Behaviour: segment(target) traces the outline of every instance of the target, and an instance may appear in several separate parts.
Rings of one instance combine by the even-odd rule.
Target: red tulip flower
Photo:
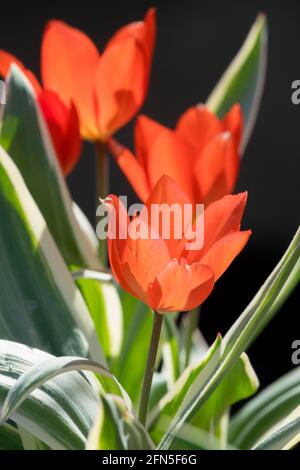
[[[159,313],[165,313],[175,311],[188,311],[203,303],[212,291],[215,283],[226,270],[248,241],[251,231],[241,231],[240,227],[247,197],[246,192],[236,195],[228,195],[210,204],[204,211],[204,244],[200,249],[188,251],[184,234],[180,239],[174,236],[174,226],[171,227],[169,239],[163,239],[160,229],[157,237],[140,238],[126,236],[131,222],[124,207],[119,199],[113,195],[109,195],[104,201],[111,216],[108,229],[108,251],[111,269],[117,281],[124,289]],[[174,204],[179,204],[182,208],[191,202],[187,195],[181,191],[175,182],[167,176],[163,176],[155,186],[140,214],[134,217],[134,221],[142,225],[146,223],[143,212],[147,210],[149,214],[153,204],[166,204],[170,207]],[[150,217],[147,229],[154,229]],[[115,238],[111,228],[115,224]],[[117,216],[113,223],[113,212]]]
[[[68,175],[72,170],[78,161],[81,153],[81,141],[79,129],[79,121],[76,109],[72,101],[66,105],[55,92],[47,89],[43,89],[34,74],[29,70],[16,58],[12,55],[0,49],[0,76],[6,78],[12,64],[16,64],[27,77],[34,89],[47,124],[56,152],[59,161],[64,175]]]
[[[135,127],[135,147],[136,157],[127,149],[122,147],[111,139],[109,143],[110,149],[118,164],[141,200],[145,201],[162,175],[168,175],[176,182],[192,201],[207,204],[233,192],[240,165],[239,147],[241,138],[243,121],[240,105],[235,104],[223,119],[219,119],[203,105],[194,106],[187,110],[178,121],[174,131],[145,116],[138,117]]]
[[[120,29],[110,40],[101,54],[89,37],[79,30],[69,26],[65,22],[53,20],[49,22],[45,31],[42,44],[42,76],[45,87],[55,91],[63,100],[66,105],[73,99],[79,113],[81,133],[84,138],[94,141],[99,140],[104,141],[133,117],[143,103],[147,92],[155,39],[155,9],[149,9],[145,16],[144,21],[134,22]]]

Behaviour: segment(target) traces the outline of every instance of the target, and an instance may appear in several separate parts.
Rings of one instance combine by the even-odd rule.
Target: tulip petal
[[[156,121],[144,115],[140,115],[136,120],[134,131],[134,143],[136,154],[142,165],[147,169],[147,162],[149,155],[149,151],[155,140],[163,130],[168,129]]]
[[[155,278],[157,274],[170,260],[170,255],[166,243],[160,239],[150,239],[152,238],[134,240],[129,237],[123,257],[123,263],[127,265],[132,277],[137,281],[145,296],[146,294],[148,286]]]
[[[152,229],[159,233],[160,238],[164,240],[168,248],[169,252],[171,258],[176,257],[180,251],[178,247],[182,245],[182,241],[184,237],[185,228],[192,223],[193,213],[193,207],[190,201],[186,195],[169,176],[163,175],[155,186],[145,204],[145,206],[140,215],[140,219],[148,220],[148,224],[151,225]],[[189,206],[190,210],[188,213],[187,206]]]
[[[193,167],[195,160],[195,155],[193,150],[189,144],[176,135],[176,133],[166,128],[163,129],[163,130],[155,140],[150,149],[147,164],[148,175],[150,187],[154,187],[163,174],[170,176],[175,182],[186,194],[190,200],[194,201],[194,182]]]
[[[144,98],[144,59],[143,52],[136,46],[136,42],[134,38],[130,38],[105,50],[96,72],[96,95],[98,103],[98,113],[100,134],[106,138],[113,134],[115,131],[131,119],[141,105]]]
[[[152,190],[145,204],[149,211],[150,211],[152,204],[166,204],[170,206],[177,203],[182,207],[187,204],[191,204],[191,201],[183,191],[175,182],[171,177],[167,175],[163,175],[158,181]]]
[[[139,39],[145,49],[146,52],[149,56],[149,61],[153,60],[152,59],[153,51],[155,43],[156,35],[156,12],[155,8],[150,8],[146,13],[143,21],[135,21],[128,24],[122,27],[118,30],[107,44],[107,47],[109,47],[115,43],[134,36]]]
[[[110,267],[118,283],[124,287],[124,289],[134,295],[126,276],[127,272],[124,268],[122,259],[125,248],[126,240],[127,242],[126,235],[128,230],[129,220],[126,210],[119,198],[114,195],[110,195],[103,201],[109,213],[108,233],[107,244]]]
[[[145,201],[149,195],[150,189],[148,181],[145,170],[136,157],[126,148],[120,145],[117,141],[113,139],[109,139],[108,143],[108,147],[118,165],[127,178],[130,184],[133,188],[138,196],[142,201]]]
[[[98,132],[96,116],[96,106],[94,88],[96,70],[99,62],[100,55],[96,47],[87,35],[75,28],[69,26],[61,21],[53,20],[48,23],[43,36],[41,56],[41,69],[43,81],[45,88],[50,89],[58,93],[67,106],[72,99],[77,107],[80,119],[81,129],[83,137],[93,140],[98,137]]]
[[[61,101],[57,94],[49,90],[45,90],[39,94],[39,102],[46,120],[60,164],[62,168],[64,175],[68,175],[72,170],[80,158],[81,142],[79,127],[79,121],[77,111],[73,103],[68,107]]]
[[[224,195],[232,192],[237,178],[240,161],[232,135],[227,132],[218,135],[205,146],[199,158],[195,167],[195,177],[199,186],[199,198],[207,204],[222,197]]]
[[[139,109],[145,98],[148,86],[153,51],[155,31],[155,11],[150,9],[143,22],[136,22],[124,28],[111,39],[105,49],[96,72],[96,94],[98,101],[98,112],[100,133],[107,137],[111,135],[118,129],[129,121]]]
[[[132,239],[130,228],[134,222],[130,220],[125,209],[120,199],[113,195],[109,195],[105,200],[108,210],[110,210],[111,217],[109,222],[108,251],[111,268],[115,277],[122,287],[133,295],[145,301],[146,292],[149,283],[154,279],[156,275],[170,259],[169,253],[166,244],[160,239],[143,238]],[[140,224],[141,231],[145,228],[147,236],[150,233],[147,224],[136,217],[134,220]],[[113,233],[117,235],[113,239]],[[113,215],[117,218],[112,219]],[[115,222],[115,226],[111,225]],[[114,214],[111,210],[114,209]]]
[[[228,112],[223,119],[223,130],[228,131],[233,135],[235,143],[237,149],[239,148],[242,136],[243,126],[243,118],[241,106],[238,104],[234,104]]]
[[[218,240],[209,250],[203,258],[201,258],[201,263],[205,264],[211,268],[214,273],[215,281],[217,281],[220,277],[227,269],[234,259],[241,251],[244,247],[248,241],[251,234],[251,230],[247,230],[230,234]]]
[[[212,203],[205,209],[204,216],[204,246],[200,251],[192,250],[188,251],[185,255],[189,263],[200,260],[208,251],[215,242],[227,235],[240,230],[241,221],[244,211],[247,199],[247,192],[246,192],[235,195],[228,195],[223,197],[223,198]]]
[[[196,149],[201,152],[210,141],[220,133],[228,131],[233,135],[236,147],[238,150],[241,141],[243,126],[243,118],[241,108],[239,104],[234,104],[222,120],[220,119],[203,104],[199,104],[190,108],[182,114],[177,123],[176,132]]]
[[[82,146],[82,142],[80,132],[80,124],[77,109],[72,100],[68,112],[68,116],[64,144],[64,154],[68,155],[68,165],[65,165],[65,174],[68,175],[74,168],[80,159]]]
[[[6,78],[9,72],[10,68],[13,63],[18,66],[21,70],[26,76],[30,82],[34,89],[37,94],[41,91],[41,87],[37,79],[31,71],[27,69],[26,68],[21,61],[19,61],[16,57],[9,53],[3,50],[0,50],[0,76]]]
[[[195,263],[189,266],[183,258],[179,263],[177,259],[172,259],[159,273],[156,277],[153,283],[149,285],[147,296],[148,302],[151,308],[161,313],[175,311],[185,311],[190,310],[203,303],[213,289],[214,283],[214,276],[211,269],[201,263]]]
[[[180,137],[184,139],[200,153],[208,142],[223,130],[222,122],[203,104],[199,104],[190,108],[182,114],[177,123],[176,128],[176,132]]]
[[[16,64],[22,71],[26,70],[24,65],[16,57],[9,53],[5,51],[0,49],[0,75],[5,78],[7,76],[12,63]]]
[[[148,286],[153,280],[158,272],[169,262],[170,256],[166,245],[161,239],[150,239],[152,238],[134,240],[129,237],[127,241],[120,265],[122,272],[120,283],[122,287],[147,304],[147,290]],[[142,221],[140,225],[144,225]]]
[[[110,195],[103,200],[99,199],[105,206],[107,210],[109,215],[107,237],[108,235],[108,248],[110,248],[110,242],[113,242],[114,245],[118,254],[118,259],[121,263],[127,240],[128,228],[130,221],[125,207],[121,199],[111,193]]]

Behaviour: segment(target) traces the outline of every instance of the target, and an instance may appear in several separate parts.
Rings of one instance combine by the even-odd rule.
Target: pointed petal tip
[[[156,16],[157,14],[157,8],[153,6],[151,6],[151,8],[150,6],[146,12],[145,16],[152,15],[152,16]]]
[[[43,37],[50,29],[54,28],[57,28],[67,26],[69,25],[63,21],[55,18],[51,18],[53,19],[48,20],[45,25],[43,31]]]
[[[150,117],[145,114],[141,113],[139,114],[138,114],[135,120],[135,126],[137,126],[149,123],[155,123],[156,121]]]
[[[108,138],[107,144],[108,148],[112,154],[113,157],[117,157],[121,154],[124,149],[123,145],[119,143],[116,139],[112,138],[110,138],[109,140]]]
[[[243,199],[245,202],[246,203],[248,199],[248,192],[247,190],[245,191],[237,194],[242,197],[240,198]]]

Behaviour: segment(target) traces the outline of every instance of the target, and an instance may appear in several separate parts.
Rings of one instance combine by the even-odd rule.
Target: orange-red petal
[[[156,121],[144,115],[139,115],[136,120],[134,130],[134,142],[136,154],[142,165],[147,169],[147,162],[150,149],[153,144],[160,133],[168,129]]]
[[[96,100],[94,87],[95,83],[95,74],[100,59],[100,55],[96,47],[89,37],[79,30],[68,25],[61,21],[53,20],[48,23],[43,36],[41,56],[41,69],[44,87],[50,89],[58,93],[67,106],[72,99],[78,110],[81,128],[82,137],[92,140],[97,139],[99,134],[97,125],[96,106]]]
[[[159,235],[165,242],[168,248],[169,252],[171,258],[176,257],[179,252],[179,245],[181,245],[184,234],[185,228],[192,223],[193,211],[193,206],[191,206],[191,202],[184,192],[180,188],[169,176],[163,175],[155,186],[146,202],[143,210],[141,211],[140,218],[143,218],[145,212],[152,229],[159,233]],[[186,206],[190,206],[190,211],[189,213]]]
[[[14,63],[24,72],[25,68],[21,61],[19,61],[16,57],[9,53],[1,49],[0,50],[0,76],[4,77],[5,79],[7,75],[12,64],[13,63]]]
[[[188,265],[183,258],[180,262],[176,259],[172,259],[157,275],[153,283],[148,287],[147,300],[150,307],[161,313],[175,311],[185,311],[190,310],[203,303],[213,289],[214,283],[214,276],[212,271],[209,267],[199,263]]]
[[[113,36],[107,44],[107,47],[109,47],[113,44],[119,41],[125,40],[133,36],[137,38],[140,42],[145,51],[148,55],[149,63],[151,62],[156,38],[156,12],[155,8],[150,8],[146,13],[143,21],[135,21],[128,24],[120,28]]]
[[[216,135],[204,148],[195,165],[195,176],[199,189],[199,197],[201,201],[207,204],[224,196],[232,192],[236,181],[240,161],[232,135],[228,132]]]
[[[208,251],[215,242],[227,235],[240,230],[241,221],[244,211],[247,199],[247,193],[246,192],[235,195],[229,195],[225,196],[221,199],[211,203],[205,210],[204,215],[204,246],[200,251],[192,250],[186,252],[186,256],[189,263],[200,260]]]
[[[224,273],[235,258],[241,251],[244,247],[248,241],[251,234],[251,230],[243,231],[232,233],[216,241],[213,245],[204,256],[201,260],[201,263],[205,264],[211,268],[214,273],[215,282],[217,281],[223,273]]]
[[[150,189],[148,181],[144,167],[140,163],[138,159],[126,148],[121,145],[115,140],[111,138],[108,142],[108,147],[111,153],[118,165],[125,175],[138,196],[142,201],[145,201],[149,195]]]
[[[156,276],[161,270],[170,260],[170,255],[166,244],[163,240],[150,238],[143,239],[141,238],[135,240],[129,237],[127,242],[123,257],[123,262],[127,264],[132,275],[140,286],[144,293],[146,293],[149,283],[153,282]]]
[[[242,135],[243,127],[243,116],[241,106],[238,104],[234,104],[231,108],[225,116],[224,115],[223,122],[223,127],[224,131],[229,131],[233,135],[236,147],[238,149],[239,147]]]
[[[185,139],[188,142],[200,153],[210,140],[223,130],[220,120],[203,104],[199,104],[190,108],[182,114],[177,123],[176,132],[180,137]]]
[[[106,138],[111,135],[131,119],[141,106],[145,98],[147,92],[154,44],[155,32],[155,13],[152,9],[146,14],[145,21],[133,23],[125,27],[112,38],[107,45],[102,56],[96,72],[96,93],[98,105],[98,118],[100,133]]]
[[[119,284],[127,291],[135,296],[136,286],[131,287],[131,283],[128,275],[128,269],[124,267],[123,258],[123,254],[127,240],[126,235],[128,231],[129,219],[125,208],[119,198],[114,195],[110,195],[103,201],[109,213],[108,234],[107,243],[110,266],[114,276]]]
[[[33,73],[25,67],[23,63],[14,56],[11,54],[3,50],[0,50],[0,75],[4,78],[6,78],[9,72],[11,65],[14,64],[18,66],[22,72],[23,72],[30,82],[34,89],[37,94],[41,91],[41,87],[37,79]]]
[[[107,206],[111,213],[111,217],[116,216],[116,219],[110,219],[110,224],[116,223],[114,228],[111,224],[108,240],[108,251],[111,268],[117,280],[123,288],[142,300],[146,302],[146,293],[148,285],[154,279],[156,275],[170,259],[167,247],[162,240],[148,238],[144,239],[140,238],[135,239],[130,237],[130,223],[134,223],[128,217],[125,209],[122,203],[116,196],[110,195],[105,200]],[[112,237],[111,233],[116,233],[116,238]],[[115,232],[110,231],[115,228]],[[115,215],[111,210],[114,209]]]
[[[150,186],[153,187],[163,175],[167,175],[172,178],[175,182],[186,194],[192,202],[194,199],[194,181],[193,168],[195,159],[195,155],[190,145],[183,140],[172,131],[166,128],[163,129],[163,130],[155,140],[150,149],[147,161],[147,170]]]
[[[40,93],[38,99],[48,126],[49,131],[64,175],[67,176],[73,169],[77,163],[80,157],[81,147],[82,142],[80,137],[79,122],[77,111],[73,103],[68,107],[62,102],[57,94],[49,90],[45,90]]]

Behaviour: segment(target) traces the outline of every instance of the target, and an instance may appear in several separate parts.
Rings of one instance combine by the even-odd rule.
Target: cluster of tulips
[[[213,285],[243,248],[249,239],[250,231],[239,231],[247,194],[232,195],[239,171],[241,142],[243,131],[243,119],[240,105],[235,103],[221,120],[204,105],[194,105],[181,115],[174,130],[168,128],[144,115],[139,116],[135,125],[135,155],[121,145],[111,136],[138,112],[146,97],[155,42],[156,22],[154,9],[150,9],[143,20],[123,27],[112,37],[101,54],[93,42],[82,32],[60,21],[50,21],[45,30],[41,50],[41,64],[42,86],[31,71],[27,69],[20,61],[6,51],[0,51],[0,74],[6,78],[12,63],[16,63],[29,79],[36,92],[64,174],[68,175],[79,161],[81,150],[81,138],[104,144],[110,151],[140,199],[148,206],[152,204],[205,204],[205,243],[201,250],[194,252],[185,252],[183,242],[172,240],[110,240],[108,253],[111,267],[115,277],[123,288],[159,312],[191,310],[203,303],[213,289]]]
[[[147,95],[156,38],[156,11],[151,7],[142,21],[131,23],[116,31],[101,53],[86,34],[62,21],[52,20],[46,25],[41,46],[41,82],[22,62],[7,51],[0,50],[0,75],[8,82],[8,101],[5,107],[0,128],[0,211],[10,229],[10,237],[0,231],[1,241],[11,274],[3,276],[4,290],[16,292],[16,312],[30,309],[30,316],[19,316],[24,328],[18,328],[7,294],[0,296],[0,323],[5,326],[0,342],[5,360],[0,365],[0,405],[4,401],[0,424],[19,408],[14,426],[0,427],[0,449],[7,437],[16,445],[24,446],[24,431],[51,448],[153,448],[168,449],[185,447],[179,434],[193,429],[205,431],[221,448],[229,430],[231,442],[238,447],[281,448],[294,445],[295,429],[281,420],[295,406],[293,401],[269,413],[263,397],[243,412],[229,425],[229,406],[253,394],[258,388],[257,378],[244,352],[279,308],[299,278],[299,232],[287,252],[256,296],[223,339],[219,336],[209,349],[205,343],[206,356],[202,356],[203,339],[197,327],[199,308],[212,292],[215,284],[248,242],[252,230],[241,230],[248,192],[234,194],[242,156],[254,124],[262,92],[266,61],[266,21],[264,15],[259,15],[244,44],[205,104],[197,104],[183,111],[173,130],[145,115],[138,115]],[[83,213],[73,204],[63,177],[71,174],[81,156],[83,138],[95,144],[97,164],[97,197],[109,216],[106,245],[99,241]],[[77,372],[69,382],[56,382],[57,389],[45,388],[47,416],[39,408],[41,398],[26,401],[30,392],[64,371],[86,368],[101,373],[101,411],[93,429],[91,424],[99,398]],[[108,192],[107,155],[114,159],[143,205],[141,211],[130,214],[119,197]],[[145,217],[153,206],[179,207],[183,229],[179,237],[174,217],[168,218],[168,238],[163,235],[163,224],[154,227],[153,217]],[[196,249],[188,249],[187,227],[192,234],[198,228],[198,205],[203,205],[203,243]],[[124,147],[114,134],[134,117],[134,150]],[[52,394],[74,397],[64,409],[53,412]],[[131,237],[129,228],[133,222],[156,236]],[[141,306],[150,313],[141,320],[129,309]],[[265,413],[260,424],[256,423],[258,408]],[[191,208],[190,218],[182,220],[187,206]],[[14,236],[21,230],[25,233],[22,242]],[[276,422],[285,437],[272,430]],[[23,344],[41,349],[27,352]],[[152,320],[152,335],[148,335],[150,315]],[[7,372],[7,356],[13,365]],[[268,395],[275,397],[277,386]],[[55,355],[50,360],[43,351]],[[204,442],[196,438],[198,449]],[[86,278],[98,284],[85,284]],[[163,336],[163,352],[159,347]],[[136,419],[134,407],[139,409]]]
[[[170,239],[160,236],[156,239],[108,238],[108,251],[110,266],[115,279],[125,290],[149,306],[158,315],[170,312],[190,311],[201,305],[211,293],[216,282],[247,243],[251,230],[241,231],[241,222],[247,199],[247,193],[232,195],[239,172],[241,143],[243,134],[243,116],[239,103],[234,103],[221,120],[204,105],[198,104],[184,111],[173,130],[144,115],[138,117],[134,127],[135,155],[111,137],[138,112],[146,98],[156,37],[156,14],[154,9],[149,9],[143,20],[124,26],[110,39],[102,54],[87,35],[61,21],[52,20],[46,25],[41,48],[41,67],[42,83],[16,58],[6,51],[0,50],[0,74],[6,78],[12,64],[17,64],[27,77],[37,94],[63,173],[67,175],[73,170],[81,155],[81,138],[100,144],[100,148],[109,150],[138,196],[149,210],[152,204],[179,204],[183,209],[185,204],[204,204],[204,243],[200,250],[186,251],[184,239],[174,239],[174,229],[170,229]],[[108,208],[112,205],[117,212],[121,209],[118,198],[111,194],[104,201]],[[100,151],[97,158],[106,158]],[[190,222],[195,224],[195,213]],[[143,392],[149,395],[150,389]]]

